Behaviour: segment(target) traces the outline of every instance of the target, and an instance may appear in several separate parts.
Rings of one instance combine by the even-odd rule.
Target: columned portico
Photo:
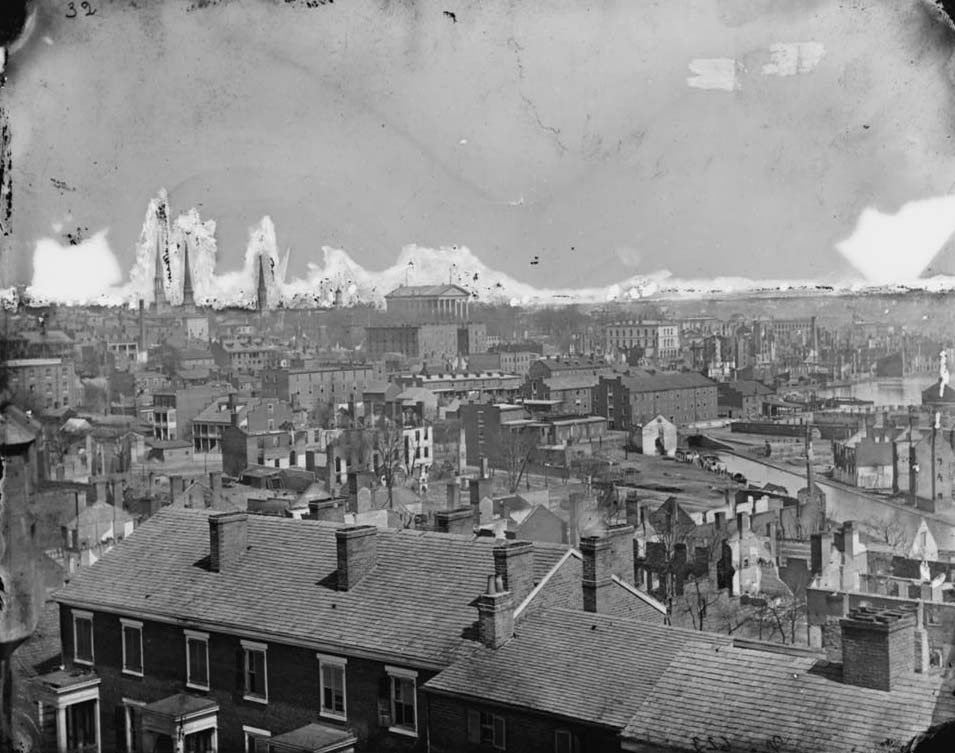
[[[99,694],[100,678],[93,672],[68,669],[53,672],[36,678],[33,683],[40,726],[41,744],[43,750],[54,750],[58,753],[101,753],[100,705]]]
[[[218,753],[218,704],[207,698],[180,693],[149,704],[142,708],[142,748],[145,753]]]

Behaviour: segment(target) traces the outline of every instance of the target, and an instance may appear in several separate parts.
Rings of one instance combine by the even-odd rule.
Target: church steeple
[[[263,254],[259,254],[258,258],[257,273],[257,296],[256,300],[257,310],[261,312],[268,309],[268,290],[266,282],[265,258]]]
[[[157,205],[156,212],[157,226],[155,257],[155,267],[153,285],[153,311],[165,310],[167,302],[165,290],[165,280],[169,276],[168,241],[168,218],[165,201]]]
[[[188,233],[183,235],[183,290],[182,305],[185,307],[194,307],[194,295],[188,249]]]

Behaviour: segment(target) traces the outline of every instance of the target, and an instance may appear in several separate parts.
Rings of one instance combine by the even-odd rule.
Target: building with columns
[[[452,322],[465,322],[469,320],[469,307],[470,293],[462,287],[451,284],[443,285],[413,286],[400,286],[385,296],[386,307],[389,314],[406,321],[413,322],[445,323]]]

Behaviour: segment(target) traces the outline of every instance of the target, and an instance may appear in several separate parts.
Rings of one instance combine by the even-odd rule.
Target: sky
[[[445,0],[344,0],[309,8],[304,0],[93,0],[72,19],[65,1],[36,0],[25,37],[8,52],[3,97],[12,129],[14,236],[2,262],[5,285],[96,268],[113,284],[129,275],[147,204],[164,187],[174,214],[196,207],[203,219],[214,219],[219,271],[241,268],[252,229],[268,214],[283,253],[290,249],[289,274],[304,276],[326,247],[341,249],[367,270],[390,268],[406,245],[466,247],[487,266],[531,285],[555,288],[605,286],[635,275],[667,271],[676,277],[887,281],[896,277],[955,272],[950,238],[955,227],[954,31],[929,12],[925,0],[540,0]]]

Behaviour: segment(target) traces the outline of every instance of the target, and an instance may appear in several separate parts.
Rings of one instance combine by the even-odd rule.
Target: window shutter
[[[494,725],[493,729],[494,739],[494,747],[502,750],[506,748],[505,739],[505,722],[504,717],[494,716]]]
[[[237,649],[235,657],[235,669],[236,691],[240,693],[245,693],[245,650],[241,647]]]
[[[480,744],[481,740],[480,717],[480,713],[475,710],[468,710],[468,743]]]

